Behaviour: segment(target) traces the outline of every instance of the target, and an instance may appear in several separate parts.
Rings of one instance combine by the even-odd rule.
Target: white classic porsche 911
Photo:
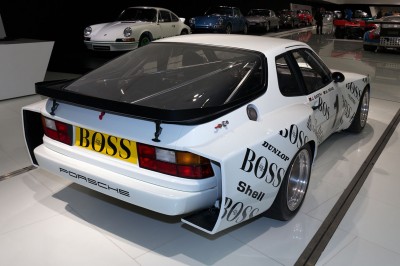
[[[163,8],[153,7],[141,7],[131,7],[122,11],[116,21],[107,23],[93,25],[85,28],[84,33],[84,43],[88,49],[100,51],[122,51],[135,49],[138,47],[143,46],[154,40],[179,35],[190,34],[190,27],[184,24],[185,18],[180,18],[175,14],[169,10]]]
[[[27,145],[33,164],[89,188],[130,203],[165,215],[182,215],[182,221],[208,233],[213,234],[264,213],[277,219],[288,220],[298,212],[306,195],[312,167],[319,146],[331,133],[347,129],[358,133],[365,127],[369,108],[370,85],[368,77],[352,73],[331,72],[307,44],[290,40],[257,36],[201,34],[172,37],[160,40],[130,52],[75,80],[36,83],[36,92],[49,98],[23,108],[24,131]],[[41,122],[44,128],[37,129]]]

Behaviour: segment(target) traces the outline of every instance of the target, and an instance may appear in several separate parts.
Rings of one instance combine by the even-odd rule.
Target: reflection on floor
[[[330,34],[318,35],[307,33],[307,38],[302,35],[302,41],[307,41],[331,68],[371,75],[372,84],[371,108],[366,129],[359,135],[344,133],[335,134],[320,147],[318,157],[314,167],[308,194],[302,208],[296,217],[287,223],[261,217],[215,236],[206,235],[182,224],[179,218],[162,216],[99,194],[37,169],[0,181],[0,265],[245,265],[293,265],[318,229],[330,210],[372,149],[400,107],[399,72],[400,56],[396,54],[364,52],[360,41],[348,40],[334,40]],[[397,265],[400,260],[400,233],[398,229],[400,197],[398,190],[400,181],[396,165],[400,156],[400,129],[397,128],[365,183],[318,262],[317,265]],[[20,111],[21,106],[39,100],[42,96],[31,96],[0,102],[1,137],[0,142],[0,176],[30,165],[23,141]],[[294,33],[285,38],[295,38],[300,34]]]

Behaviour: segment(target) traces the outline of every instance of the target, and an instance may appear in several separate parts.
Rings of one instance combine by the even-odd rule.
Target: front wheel
[[[286,221],[291,219],[299,210],[304,200],[307,190],[311,174],[312,158],[312,152],[309,144],[306,144],[298,151],[290,163],[278,193],[270,209],[266,213],[267,216],[275,219]]]
[[[149,36],[144,34],[144,35],[141,36],[139,40],[139,47],[145,46],[146,45],[150,43],[151,41],[150,37]]]
[[[232,27],[229,23],[226,27],[225,32],[227,34],[231,34],[232,32]]]
[[[369,103],[370,99],[369,90],[370,89],[366,88],[363,93],[356,113],[350,126],[347,130],[351,132],[357,133],[361,132],[364,128],[366,124],[369,110]]]

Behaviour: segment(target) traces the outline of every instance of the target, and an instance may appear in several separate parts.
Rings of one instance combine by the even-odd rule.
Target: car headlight
[[[132,29],[130,27],[126,27],[128,28],[125,28],[123,33],[125,37],[130,37],[132,34]]]
[[[84,30],[84,36],[89,36],[92,32],[92,28],[90,27],[86,27]]]

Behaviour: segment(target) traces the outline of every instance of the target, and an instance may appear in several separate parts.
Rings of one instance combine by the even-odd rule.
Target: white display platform
[[[0,41],[0,100],[8,99],[18,97],[35,94],[35,83],[44,80],[54,43],[53,41],[43,41],[23,39],[19,39],[11,41]]]

